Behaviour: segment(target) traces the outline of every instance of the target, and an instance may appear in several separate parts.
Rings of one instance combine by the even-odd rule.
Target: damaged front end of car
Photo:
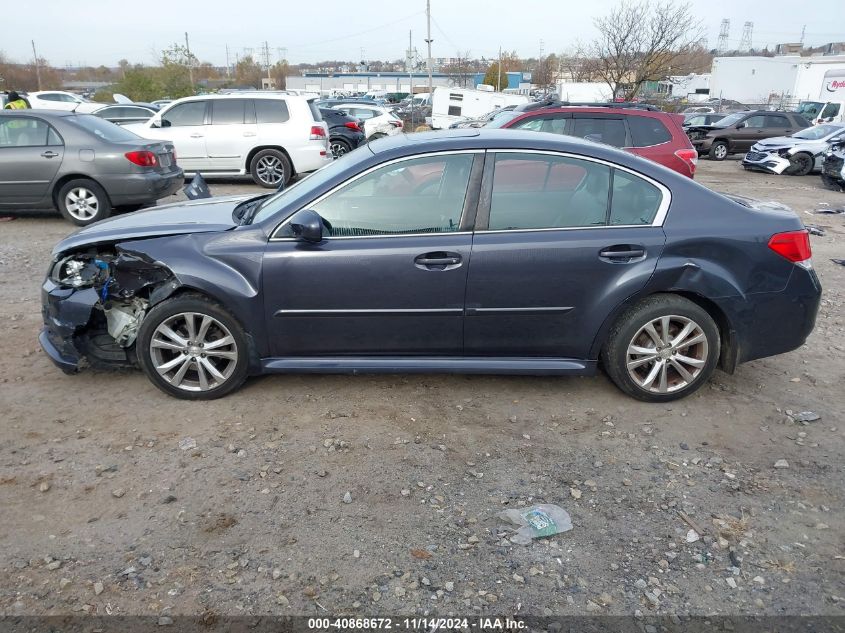
[[[44,324],[39,340],[45,351],[57,366],[67,373],[73,373],[87,365],[97,368],[137,367],[134,345],[138,331],[146,313],[151,307],[171,294],[180,285],[176,277],[165,265],[137,252],[114,245],[93,247],[57,256],[52,262],[42,288],[42,312]]]

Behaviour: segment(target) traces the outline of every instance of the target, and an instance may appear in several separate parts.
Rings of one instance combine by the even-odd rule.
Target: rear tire
[[[728,149],[728,145],[723,141],[715,141],[711,146],[709,153],[709,159],[714,160],[721,161],[726,159],[729,153]]]
[[[352,148],[347,142],[341,139],[330,139],[330,147],[332,154],[335,159],[339,158],[346,154],[350,152]]]
[[[790,164],[785,173],[795,176],[804,176],[810,174],[814,164],[814,160],[810,155],[803,153],[794,154],[790,159]]]
[[[158,304],[146,314],[140,327],[136,343],[136,353],[142,369],[153,384],[168,395],[187,400],[209,400],[225,396],[240,387],[248,375],[249,355],[246,334],[236,319],[220,305],[201,295],[190,294],[176,297]]]
[[[105,190],[98,184],[92,180],[86,179],[74,179],[64,184],[57,193],[56,202],[58,209],[64,218],[79,226],[86,226],[95,222],[109,217],[112,210],[111,204]]]
[[[273,149],[266,149],[257,152],[250,162],[250,169],[251,175],[255,183],[263,187],[273,189],[277,189],[283,180],[286,185],[292,177],[292,170],[290,162],[286,155],[281,151]]]
[[[720,352],[720,339],[718,327],[706,310],[689,300],[674,294],[659,294],[645,299],[627,310],[614,324],[602,353],[602,360],[606,371],[615,384],[624,392],[637,399],[648,402],[667,402],[685,397],[696,391],[707,382],[717,365]]]

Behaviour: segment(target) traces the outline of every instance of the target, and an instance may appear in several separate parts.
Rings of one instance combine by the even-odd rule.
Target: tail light
[[[359,126],[358,122],[355,121],[345,122],[344,126],[355,131],[362,131],[360,126]]]
[[[808,231],[806,230],[801,230],[774,234],[770,239],[767,246],[781,256],[794,263],[809,269],[812,265],[811,259],[812,255]]]
[[[690,171],[690,177],[694,176],[696,170],[698,159],[698,153],[696,149],[680,149],[675,152],[675,155],[686,163]]]
[[[156,154],[147,150],[142,150],[140,151],[133,151],[125,153],[125,157],[134,164],[143,167],[154,167],[158,164],[158,160]]]
[[[311,127],[310,140],[326,140],[327,137],[325,129],[321,126],[315,126],[317,125]]]

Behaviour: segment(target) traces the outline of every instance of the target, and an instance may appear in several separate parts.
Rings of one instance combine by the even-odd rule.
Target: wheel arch
[[[88,180],[98,185],[104,192],[108,199],[109,206],[113,206],[109,193],[102,183],[95,178],[87,174],[77,173],[71,173],[69,174],[64,174],[54,181],[50,194],[50,198],[52,201],[55,208],[58,209],[58,196],[59,192],[64,185],[73,180]]]
[[[275,150],[284,154],[291,166],[291,177],[296,176],[297,174],[296,168],[292,159],[288,151],[283,146],[279,145],[266,144],[257,146],[251,149],[246,158],[245,167],[245,171],[248,175],[251,169],[251,164],[256,154],[264,150]]]
[[[607,343],[611,330],[622,315],[635,305],[651,297],[663,295],[674,295],[682,297],[694,303],[706,311],[715,322],[719,331],[720,339],[720,350],[718,367],[727,373],[732,374],[738,364],[739,352],[738,338],[728,317],[722,308],[714,301],[698,293],[684,289],[674,289],[670,290],[645,292],[633,296],[618,305],[610,315],[606,318],[594,340],[590,353],[590,358],[601,358],[603,349]]]

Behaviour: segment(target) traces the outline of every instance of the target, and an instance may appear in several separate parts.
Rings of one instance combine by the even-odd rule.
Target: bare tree
[[[473,77],[475,70],[471,58],[471,52],[468,50],[462,52],[458,51],[457,56],[453,62],[445,65],[440,70],[450,76],[450,79],[455,86],[466,88],[470,83]]]
[[[665,0],[652,3],[645,2],[633,3],[624,1],[606,16],[593,20],[600,36],[585,48],[585,70],[608,85],[612,90],[614,99],[622,95],[626,99],[634,98],[645,82],[665,79],[670,73],[676,61],[686,56],[696,47],[703,34],[701,22],[693,17],[690,5],[686,3],[678,4],[673,0]]]

